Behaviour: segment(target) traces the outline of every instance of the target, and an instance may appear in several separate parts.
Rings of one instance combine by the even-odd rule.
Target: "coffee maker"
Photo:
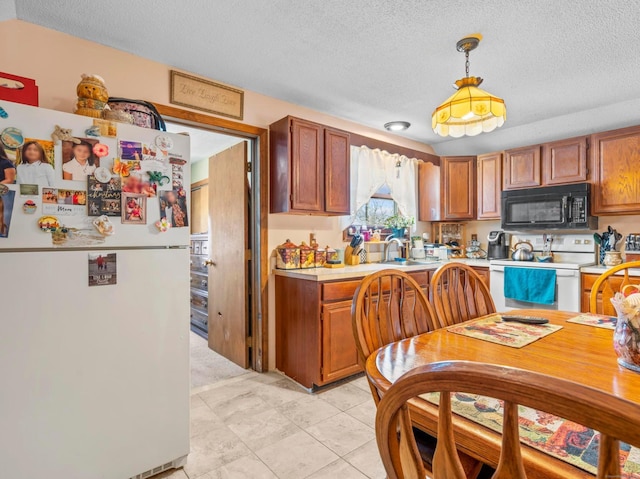
[[[510,238],[509,234],[501,230],[497,231],[491,231],[488,236],[488,248],[487,255],[488,259],[507,259],[509,256]]]

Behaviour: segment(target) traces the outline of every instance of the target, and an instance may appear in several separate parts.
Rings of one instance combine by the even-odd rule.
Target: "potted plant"
[[[397,214],[387,218],[384,223],[386,228],[392,229],[392,233],[393,237],[402,239],[404,237],[406,228],[415,224],[415,217],[405,216],[401,214]]]

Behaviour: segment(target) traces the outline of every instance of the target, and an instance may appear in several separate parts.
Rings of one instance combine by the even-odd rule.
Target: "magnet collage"
[[[10,236],[12,219],[16,221],[16,214],[34,215],[34,232],[40,230],[51,233],[53,245],[78,246],[88,244],[101,244],[105,237],[115,233],[114,219],[120,216],[120,223],[128,225],[147,225],[147,208],[157,208],[161,218],[156,224],[158,234],[170,228],[189,227],[186,192],[184,188],[184,170],[186,163],[173,149],[173,138],[161,130],[150,142],[132,138],[119,138],[117,124],[94,118],[81,135],[75,137],[73,129],[54,125],[49,140],[14,126],[7,126],[0,131],[0,240]],[[65,221],[65,217],[89,217],[88,230],[70,226],[74,221]],[[5,185],[17,184],[17,191]]]

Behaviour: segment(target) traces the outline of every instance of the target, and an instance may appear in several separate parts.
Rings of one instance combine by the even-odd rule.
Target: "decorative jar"
[[[614,349],[618,357],[618,363],[622,366],[640,373],[640,293],[635,293],[625,297],[622,293],[618,293],[611,300],[617,312],[617,322],[613,337],[614,339]]]
[[[606,266],[614,266],[618,265],[622,263],[621,252],[617,251],[606,251],[604,257],[602,264]]]

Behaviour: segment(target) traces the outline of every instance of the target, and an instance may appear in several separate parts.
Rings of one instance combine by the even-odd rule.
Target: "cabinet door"
[[[591,151],[594,181],[593,202],[593,215],[630,213],[637,214],[640,210],[640,127],[632,127],[624,129],[595,134],[591,136]]]
[[[350,137],[348,132],[325,128],[324,144],[325,162],[325,179],[324,183],[325,193],[325,211],[330,214],[346,215],[350,214]]]
[[[354,374],[362,370],[358,362],[358,356],[352,329],[351,307],[352,301],[345,301],[336,303],[324,304],[322,314],[322,360],[321,377],[323,383],[334,381]]]
[[[324,210],[324,150],[323,127],[317,124],[297,119],[291,119],[291,192],[291,209],[300,211],[319,212]]]
[[[441,161],[442,175],[442,189],[444,198],[443,219],[448,220],[475,219],[476,186],[475,175],[475,157],[443,157]]]
[[[541,186],[541,149],[539,145],[534,146],[526,147],[504,151],[503,183],[503,190]]]
[[[500,219],[501,215],[502,168],[502,152],[479,155],[477,159],[477,219],[481,220],[490,219]]]
[[[488,288],[490,288],[490,275],[489,268],[487,267],[473,267],[473,270],[480,276],[487,287]]]
[[[418,174],[418,194],[419,206],[418,219],[421,221],[441,221],[441,203],[440,188],[441,184],[440,171],[440,167],[430,162],[419,163]]]
[[[204,184],[192,185],[191,194],[191,233],[194,234],[208,232],[208,184]]]
[[[542,146],[542,168],[545,185],[553,185],[580,182],[586,181],[588,172],[587,165],[587,137],[580,137],[544,144]]]

